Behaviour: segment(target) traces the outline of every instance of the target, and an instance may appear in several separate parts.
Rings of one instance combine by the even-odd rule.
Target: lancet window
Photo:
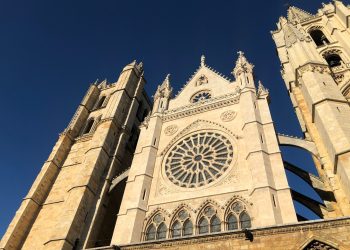
[[[185,236],[189,236],[193,234],[193,224],[190,217],[189,213],[185,210],[183,209],[179,211],[174,218],[174,221],[171,227],[171,234],[172,238],[182,237]]]
[[[145,239],[146,241],[155,240],[165,239],[167,235],[167,227],[165,223],[165,219],[163,215],[159,213],[158,213],[154,216],[153,216],[149,223],[147,227],[146,226]]]
[[[212,233],[221,231],[221,221],[217,214],[217,211],[213,208],[215,207],[208,205],[203,211],[199,220],[198,221],[198,233],[201,234]]]
[[[226,218],[226,230],[230,231],[232,230],[250,228],[251,226],[251,219],[247,211],[245,206],[242,202],[238,201],[236,201],[229,205]]]

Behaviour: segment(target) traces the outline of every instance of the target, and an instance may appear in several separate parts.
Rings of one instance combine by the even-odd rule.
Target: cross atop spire
[[[240,51],[238,51],[237,54],[238,54],[238,58],[236,62],[236,65],[232,72],[235,76],[236,77],[242,73],[243,72],[248,73],[252,73],[254,67],[255,66],[250,63],[249,63],[244,54],[244,52]]]

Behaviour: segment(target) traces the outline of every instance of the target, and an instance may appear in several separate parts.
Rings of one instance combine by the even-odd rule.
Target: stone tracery
[[[165,172],[170,181],[181,187],[193,188],[202,186],[210,183],[217,179],[225,172],[232,161],[233,155],[233,147],[230,141],[224,136],[218,133],[210,132],[201,132],[189,136],[182,140],[174,146],[167,157],[165,165]]]

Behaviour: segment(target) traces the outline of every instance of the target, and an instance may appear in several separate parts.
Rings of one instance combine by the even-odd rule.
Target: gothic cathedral
[[[279,19],[276,31],[271,32],[276,45],[282,68],[281,72],[305,138],[298,138],[277,133],[269,110],[269,91],[254,78],[253,65],[241,51],[232,69],[233,81],[211,68],[202,55],[198,69],[178,93],[174,96],[169,74],[160,85],[151,102],[144,89],[146,83],[142,63],[133,62],[125,66],[116,83],[98,82],[91,85],[68,126],[62,133],[3,237],[0,244],[2,250],[24,249],[28,250],[133,249],[293,249],[350,249],[350,7],[337,0],[320,8],[317,14],[311,14],[295,7],[289,7],[287,16]],[[301,167],[284,161],[280,149],[281,145],[297,147],[311,153],[319,176],[308,173]],[[311,186],[323,201],[319,202],[291,189],[287,183],[286,170],[290,171]],[[303,204],[319,216],[321,220],[306,220],[295,212],[293,200]]]

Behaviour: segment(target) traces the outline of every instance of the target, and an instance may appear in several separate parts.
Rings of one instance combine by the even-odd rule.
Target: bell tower
[[[123,193],[125,182],[116,186],[113,177],[120,174],[130,166],[139,132],[138,127],[144,117],[150,110],[150,103],[144,91],[145,82],[142,64],[135,61],[124,67],[117,82],[108,84],[106,80],[91,85],[67,128],[60,135],[57,142],[16,214],[1,241],[0,248],[5,250],[24,249],[83,249],[104,245],[109,245]]]
[[[289,7],[287,17],[281,17],[277,24],[277,30],[271,33],[275,41],[282,68],[281,72],[307,143],[314,143],[316,149],[313,158],[322,183],[322,193],[319,187],[315,189],[328,207],[322,212],[324,218],[329,218],[350,215],[350,125],[350,109],[349,105],[350,91],[350,8],[338,0],[334,0],[331,4],[323,4],[316,14],[312,14],[295,7]]]

